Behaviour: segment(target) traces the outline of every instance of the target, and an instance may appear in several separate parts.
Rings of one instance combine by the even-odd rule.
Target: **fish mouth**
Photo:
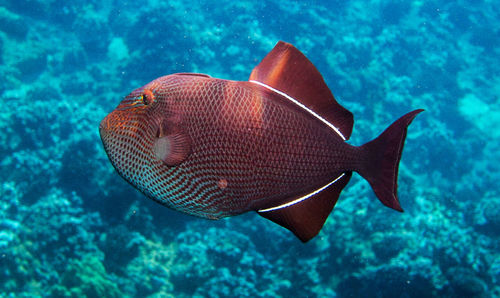
[[[99,133],[100,137],[103,147],[104,151],[109,159],[111,163],[119,173],[121,173],[120,168],[116,167],[117,155],[116,150],[113,145],[115,142],[116,137],[116,133],[113,128],[110,124],[108,120],[109,116],[107,116],[100,122],[99,127]]]
[[[106,151],[107,153],[107,144],[111,134],[111,129],[109,125],[108,118],[109,117],[106,117],[100,122],[99,127],[99,131],[100,137]]]
[[[103,138],[103,136],[107,136],[108,132],[107,133],[108,129],[106,118],[105,118],[100,122],[99,129],[99,133],[101,137],[102,140]]]

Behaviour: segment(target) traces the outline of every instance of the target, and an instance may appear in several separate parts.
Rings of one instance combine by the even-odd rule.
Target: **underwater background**
[[[500,7],[496,1],[459,0],[399,1],[286,1],[282,0],[262,1],[124,1],[0,0],[0,289],[1,297],[124,297],[254,296],[275,297],[499,297],[500,291]],[[199,72],[226,79],[247,80],[252,68],[270,51],[279,39],[292,43],[317,66],[339,103],[354,113],[355,125],[350,143],[358,145],[372,139],[402,114],[417,108],[427,109],[410,125],[399,174],[399,197],[405,213],[398,213],[379,204],[367,182],[355,174],[318,236],[305,245],[283,228],[252,213],[216,221],[195,218],[168,209],[144,197],[116,173],[103,150],[97,125],[131,91],[162,75],[178,72]]]

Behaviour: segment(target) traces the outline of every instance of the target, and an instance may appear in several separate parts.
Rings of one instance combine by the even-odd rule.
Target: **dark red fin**
[[[304,200],[289,206],[277,209],[266,211],[268,209],[259,210],[258,214],[286,228],[294,233],[301,241],[306,242],[318,234],[335,205],[342,190],[348,182],[352,174],[351,172],[345,172],[337,181],[318,193]]]
[[[378,137],[360,147],[362,151],[364,162],[358,172],[369,182],[377,197],[383,204],[391,208],[403,212],[397,196],[397,181],[399,164],[407,132],[407,128],[417,114],[424,110],[420,109],[411,112],[401,117],[390,126]]]
[[[350,137],[353,126],[353,115],[339,104],[338,104],[321,75],[314,65],[297,49],[291,44],[279,41],[273,49],[253,70],[248,80],[262,83],[284,93],[298,101],[319,115],[339,129],[346,140]]]

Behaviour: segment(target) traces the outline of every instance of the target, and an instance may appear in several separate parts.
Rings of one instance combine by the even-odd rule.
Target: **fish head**
[[[140,88],[134,90],[121,101],[117,107],[100,122],[99,131],[104,148],[113,166],[124,179],[144,192],[160,179],[159,173],[163,173],[183,161],[189,152],[180,150],[174,146],[183,145],[183,138],[176,136],[180,133],[179,113],[175,111],[174,104],[168,78],[162,77]]]

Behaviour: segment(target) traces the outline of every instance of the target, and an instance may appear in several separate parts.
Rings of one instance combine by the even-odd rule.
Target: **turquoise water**
[[[57,0],[0,1],[0,251],[0,296],[121,297],[257,296],[310,297],[491,297],[500,295],[500,150],[500,8],[495,1],[330,1],[328,5],[302,1],[82,1],[79,5]],[[199,72],[226,79],[246,80],[252,69],[280,39],[294,44],[317,66],[339,102],[355,114],[355,125],[350,143],[359,145],[373,138],[401,115],[416,108],[427,109],[410,126],[400,169],[399,194],[404,213],[395,212],[380,204],[365,181],[355,174],[319,235],[304,245],[287,230],[252,213],[216,221],[202,220],[169,210],[144,197],[117,175],[106,157],[98,133],[98,124],[130,91],[158,77],[175,72]]]

